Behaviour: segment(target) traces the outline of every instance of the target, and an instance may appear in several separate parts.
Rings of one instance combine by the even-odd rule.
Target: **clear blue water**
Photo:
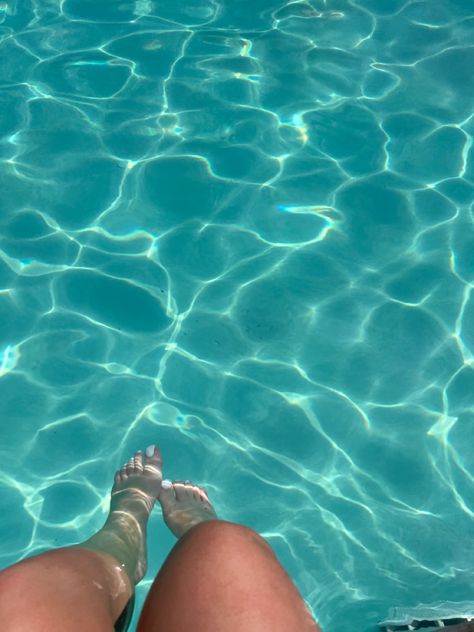
[[[163,447],[166,477],[194,479],[208,487],[220,516],[247,524],[268,538],[327,632],[370,631],[390,606],[473,598],[474,261],[473,198],[474,21],[471,3],[463,1],[345,0],[280,3],[273,0],[206,1],[10,0],[0,3],[0,479],[1,483],[0,566],[51,547],[77,543],[103,524],[114,470],[136,449],[155,441]],[[150,570],[138,593],[139,606],[151,579],[173,543],[156,510],[149,532]]]

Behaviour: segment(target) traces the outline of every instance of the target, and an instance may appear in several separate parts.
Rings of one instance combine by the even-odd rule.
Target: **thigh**
[[[48,552],[25,560],[5,570],[0,573],[0,618],[2,632],[97,632],[113,632],[115,617],[108,594],[110,576],[107,570],[107,560],[103,560],[100,554],[75,547]]]
[[[143,609],[137,632],[296,632],[321,632],[292,581],[265,540],[251,530],[239,525],[216,520],[203,523],[193,528],[178,542],[160,571],[151,588]]]

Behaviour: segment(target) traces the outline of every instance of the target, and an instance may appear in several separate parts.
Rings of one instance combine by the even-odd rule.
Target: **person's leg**
[[[174,483],[171,488],[162,490],[159,497],[162,506],[165,522],[179,539],[153,583],[145,603],[138,626],[138,632],[259,632],[320,632],[297,589],[264,539],[249,528],[235,524],[218,520],[204,490],[186,483]]]
[[[0,625],[3,632],[110,632],[132,594],[134,585],[143,577],[146,569],[146,527],[149,515],[161,487],[162,458],[158,449],[151,445],[144,456],[139,452],[116,473],[112,492],[110,513],[103,528],[91,538],[80,545],[51,551],[24,560],[0,573]]]

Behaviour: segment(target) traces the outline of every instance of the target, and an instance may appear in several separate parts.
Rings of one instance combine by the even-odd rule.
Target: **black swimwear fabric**
[[[128,630],[133,614],[135,602],[135,594],[133,594],[116,623],[114,627],[115,632],[125,632]]]
[[[459,618],[454,618],[452,619],[443,619],[434,621],[424,620],[413,620],[410,624],[381,626],[381,629],[385,632],[399,632],[413,630],[424,630],[424,632],[438,632],[442,630],[446,632],[474,632],[474,622],[470,622],[465,619]]]

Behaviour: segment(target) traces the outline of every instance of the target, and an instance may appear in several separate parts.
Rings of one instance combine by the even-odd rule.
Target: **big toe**
[[[146,448],[143,463],[144,461],[144,469],[148,471],[157,472],[155,471],[161,472],[163,462],[161,453],[159,449],[156,445],[151,445]]]
[[[171,509],[176,503],[176,497],[173,485],[170,480],[163,480],[158,499],[164,510],[167,511]]]

